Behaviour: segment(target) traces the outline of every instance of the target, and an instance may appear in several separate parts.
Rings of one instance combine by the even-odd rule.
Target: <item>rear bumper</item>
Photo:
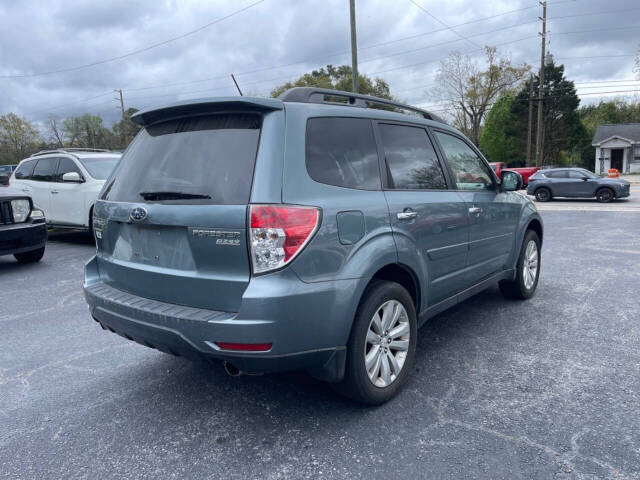
[[[38,249],[44,247],[47,239],[47,231],[45,223],[39,223],[35,224],[30,222],[0,226],[0,255],[6,255],[26,252]]]
[[[312,369],[317,376],[330,381],[339,381],[342,376],[346,344],[357,305],[356,292],[360,282],[349,280],[308,284],[300,281],[292,272],[282,271],[252,279],[244,294],[239,312],[223,312],[177,305],[140,297],[114,288],[100,279],[95,258],[86,265],[84,292],[93,318],[105,328],[141,344],[166,352],[189,357],[204,357],[229,361],[241,370],[251,373]],[[236,352],[221,350],[214,342],[253,343],[273,343],[270,352]]]

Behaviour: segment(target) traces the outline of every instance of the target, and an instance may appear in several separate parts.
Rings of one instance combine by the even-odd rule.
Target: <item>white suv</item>
[[[20,189],[32,197],[34,204],[44,211],[47,224],[51,226],[79,229],[91,229],[93,206],[105,181],[119,160],[121,154],[107,150],[66,148],[39,152],[26,159],[21,161],[10,180],[11,186]]]

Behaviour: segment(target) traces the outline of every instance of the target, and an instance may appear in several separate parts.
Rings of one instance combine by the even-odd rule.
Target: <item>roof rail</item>
[[[369,108],[369,104],[376,104],[390,106],[399,109],[416,113],[426,119],[433,120],[441,123],[445,123],[441,118],[425,110],[395,101],[373,96],[350,92],[328,89],[312,87],[294,87],[282,93],[278,98],[284,102],[315,103],[323,103]],[[348,103],[330,102],[325,101],[325,97],[337,97],[347,99]]]
[[[113,151],[108,149],[92,148],[70,147],[63,148],[59,148],[50,150],[44,150],[34,153],[29,156],[33,157],[55,153],[63,153],[86,152],[111,152]]]

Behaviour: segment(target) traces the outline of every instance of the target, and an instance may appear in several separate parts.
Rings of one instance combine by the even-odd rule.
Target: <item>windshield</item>
[[[129,202],[198,203],[234,205],[248,204],[261,125],[261,116],[257,114],[238,113],[234,114],[216,114],[174,119],[147,127],[138,134],[124,155],[102,197],[106,200]]]
[[[79,159],[82,164],[92,177],[99,180],[104,180],[108,178],[119,159],[119,157],[88,157]]]

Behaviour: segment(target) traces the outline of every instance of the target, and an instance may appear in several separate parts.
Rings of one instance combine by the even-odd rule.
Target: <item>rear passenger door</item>
[[[81,226],[88,225],[88,219],[85,214],[85,206],[84,197],[82,189],[83,175],[73,159],[66,157],[60,157],[57,172],[55,179],[56,183],[52,186],[51,195],[52,200],[51,207],[51,221],[55,223],[75,225]],[[79,174],[82,182],[64,182],[62,178],[64,173],[75,172]]]
[[[450,132],[435,130],[434,132],[441,150],[445,158],[459,193],[465,200],[470,224],[469,231],[469,247],[465,279],[469,286],[478,283],[487,277],[504,269],[515,245],[515,235],[522,206],[521,198],[514,192],[500,192],[498,184],[488,164],[472,146],[461,137]]]
[[[34,203],[40,207],[44,211],[46,220],[50,221],[52,195],[51,191],[54,185],[58,162],[58,157],[46,157],[38,159],[31,178],[32,196]]]
[[[448,182],[446,171],[440,163],[431,139],[425,128],[411,125],[379,122],[377,127],[380,150],[383,154],[383,183],[385,196],[389,206],[390,220],[398,251],[399,262],[417,268],[422,278],[421,284],[426,285],[426,303],[431,306],[459,292],[462,284],[460,278],[466,265],[468,234],[468,218],[466,204]]]

